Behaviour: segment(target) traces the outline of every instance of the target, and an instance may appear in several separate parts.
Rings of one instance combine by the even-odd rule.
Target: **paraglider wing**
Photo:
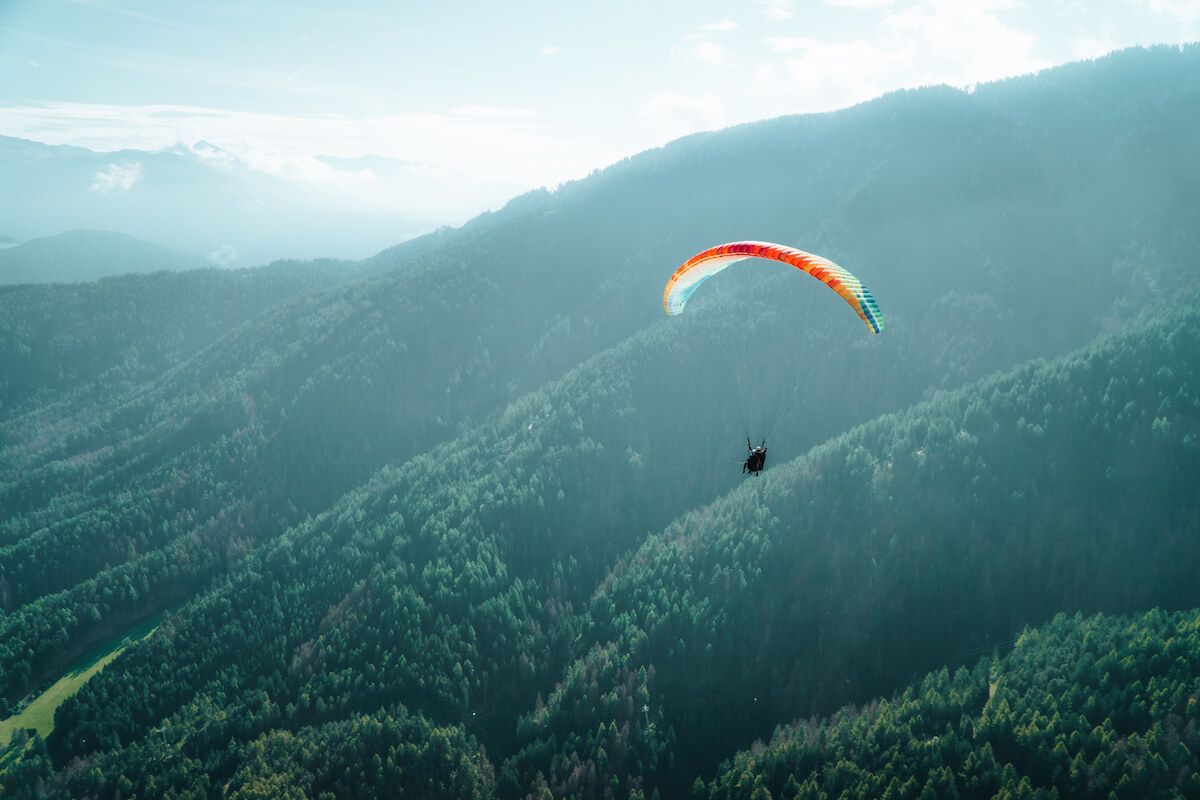
[[[884,328],[882,313],[870,291],[852,274],[828,259],[786,246],[762,242],[746,241],[725,244],[705,250],[693,256],[677,269],[668,281],[664,291],[663,304],[668,315],[680,315],[693,292],[706,280],[736,262],[753,258],[775,261],[791,265],[826,284],[846,301],[875,334]]]

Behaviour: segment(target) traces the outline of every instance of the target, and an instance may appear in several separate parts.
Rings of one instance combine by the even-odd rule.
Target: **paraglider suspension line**
[[[727,351],[724,343],[718,338],[718,348],[724,357],[732,375],[737,393],[742,425],[748,440],[749,438],[749,422],[742,387],[742,382],[741,377]]]
[[[775,429],[786,413],[796,400],[801,386],[807,385],[812,378],[824,367],[828,359],[827,355],[818,360],[817,364],[805,375],[796,381],[790,392],[781,405],[764,438],[769,441]]]

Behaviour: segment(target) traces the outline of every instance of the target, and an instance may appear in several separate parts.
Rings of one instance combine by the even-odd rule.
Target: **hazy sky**
[[[519,191],[585,175],[595,168],[689,132],[785,114],[840,108],[893,89],[933,83],[968,85],[1138,44],[1171,43],[1200,39],[1200,0],[813,0],[538,2],[367,2],[96,0],[0,0],[0,134],[102,149],[161,147],[205,138],[266,170],[322,180],[310,156],[377,154],[422,164],[478,185],[477,211]]]

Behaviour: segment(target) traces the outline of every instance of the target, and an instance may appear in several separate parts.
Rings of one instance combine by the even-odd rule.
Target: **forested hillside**
[[[723,765],[717,778],[693,796],[716,799],[878,797],[1147,798],[1200,796],[1200,740],[1196,720],[1200,686],[1200,612],[1152,613],[1131,617],[1060,615],[1038,630],[1023,632],[1009,656],[982,660],[971,669],[937,671],[893,699],[844,710],[829,719],[813,719],[780,728],[768,743]]]
[[[60,711],[50,748],[60,758],[96,751],[110,790],[124,774],[135,785],[157,773],[138,743],[165,719],[174,741],[198,742],[169,779],[181,790],[205,775],[229,775],[241,768],[240,742],[274,729],[323,723],[401,703],[480,735],[493,759],[525,743],[496,779],[507,797],[547,781],[554,794],[589,796],[595,787],[684,789],[728,748],[796,715],[889,690],[927,667],[1009,638],[1025,622],[1048,618],[1058,607],[1114,609],[1195,604],[1197,498],[1190,490],[1200,472],[1195,394],[1200,315],[1193,302],[1071,357],[1023,368],[856,430],[667,528],[617,567],[589,602],[583,595],[626,527],[599,506],[573,513],[564,489],[586,485],[629,455],[600,435],[587,408],[622,408],[604,393],[580,391],[575,432],[548,430],[553,441],[577,443],[546,460],[538,445],[515,442],[527,425],[520,407],[504,419],[490,444],[450,446],[399,471],[386,473],[337,508],[247,559],[233,577],[173,623],[173,630],[124,656],[120,671],[101,673]],[[611,494],[634,489],[642,474],[628,463]],[[961,611],[931,626],[929,618],[949,595]],[[472,485],[451,477],[473,472],[472,463],[490,465]],[[897,496],[911,499],[904,514],[887,515]],[[1137,467],[1137,481],[1115,470]]]
[[[51,739],[18,742],[27,754],[5,788],[67,796],[264,796],[285,784],[304,797],[366,784],[457,796],[678,796],[775,725],[890,693],[946,662],[967,663],[1062,610],[1119,611],[1200,606],[1195,580],[1200,425],[1198,273],[1200,48],[1136,51],[963,92],[942,88],[899,93],[839,113],[780,119],[679,141],[552,192],[526,195],[499,212],[381,253],[350,276],[339,263],[127,277],[74,287],[17,287],[0,293],[4,359],[16,369],[0,417],[0,715],[8,716],[90,644],[178,604],[156,636],[128,650],[61,707]],[[695,249],[735,237],[790,241],[849,265],[879,297],[889,329],[876,338],[824,288],[791,271],[754,268],[713,279],[678,319],[662,318],[662,282]],[[738,488],[746,435],[772,439],[768,472]]]
[[[220,270],[209,265],[206,269],[146,276],[123,276],[72,286],[35,284],[0,288],[0,421],[33,411],[31,418],[67,418],[81,406],[92,408],[149,381],[181,363],[234,328],[289,297],[330,285],[349,270],[337,262],[285,262],[253,270]],[[57,405],[68,396],[74,399],[67,407]]]
[[[537,739],[499,772],[502,794],[522,792],[545,777],[554,793],[587,795],[596,787],[672,786],[706,751],[706,743],[762,733],[775,721],[906,681],[916,669],[996,644],[1057,607],[1114,608],[1194,602],[1196,498],[1188,491],[1197,476],[1195,372],[1200,345],[1200,314],[1189,306],[1066,359],[1022,369],[864,427],[671,526],[614,570],[582,614],[572,613],[571,560],[585,560],[595,548],[564,542],[565,562],[550,566],[538,528],[504,527],[504,517],[530,519],[529,508],[552,506],[537,488],[553,469],[535,467],[515,496],[486,479],[476,492],[447,505],[433,494],[424,512],[416,502],[425,492],[403,486],[438,474],[385,475],[327,519],[285,537],[160,636],[121,659],[121,673],[101,673],[60,713],[51,751],[117,747],[100,761],[109,788],[147,780],[157,770],[138,741],[161,719],[178,747],[194,742],[169,776],[175,787],[242,769],[239,742],[280,727],[308,726],[403,703],[482,735],[494,759],[514,735]],[[920,505],[897,519],[876,508],[915,492]],[[1142,464],[1139,481],[1113,483],[1114,462]],[[541,687],[547,703],[511,695],[513,686]],[[581,652],[581,662],[558,673],[554,665],[569,651]],[[575,462],[602,448],[580,435]],[[947,595],[954,597],[959,616],[933,615]],[[642,729],[641,703],[653,704],[652,729]],[[1032,450],[1071,454],[1037,464]],[[1041,494],[1033,507],[1017,496],[1033,487]],[[523,702],[529,710],[514,733],[510,723]],[[592,543],[612,528],[596,518]]]
[[[516,762],[521,784],[541,770],[558,794],[580,794],[578,764],[596,772],[600,785],[623,778],[623,765],[606,773],[600,751],[618,745],[645,766],[664,771],[663,785],[677,792],[739,738],[745,743],[770,725],[885,692],[924,670],[1007,641],[1023,623],[1041,621],[1059,610],[1125,610],[1200,604],[1194,566],[1200,562],[1200,496],[1200,312],[1192,295],[1180,309],[1060,361],[1031,364],[854,430],[667,527],[615,567],[592,600],[579,660],[565,670],[562,684],[518,729],[530,742]],[[653,703],[655,736],[644,736],[642,703]],[[615,724],[622,734],[611,742],[595,736],[598,726]]]

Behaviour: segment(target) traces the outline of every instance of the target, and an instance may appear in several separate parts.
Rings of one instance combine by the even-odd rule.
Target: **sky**
[[[942,83],[965,87],[1131,46],[1200,40],[1200,0],[704,0],[439,2],[309,2],[305,0],[205,0],[0,0],[0,134],[104,150],[153,149],[205,140],[246,160],[253,168],[313,183],[339,180],[338,171],[313,158],[321,154],[350,158],[372,154],[406,162],[459,187],[450,213],[460,221],[527,189],[558,184],[683,135],[771,117],[843,108],[895,89]]]

